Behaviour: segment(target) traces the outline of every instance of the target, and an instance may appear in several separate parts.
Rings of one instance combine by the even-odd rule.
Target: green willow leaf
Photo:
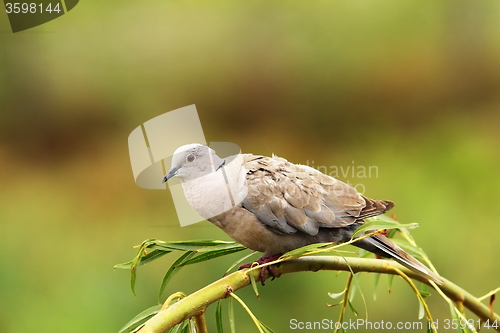
[[[246,249],[245,247],[239,247],[237,248],[233,248],[217,250],[212,251],[208,252],[203,252],[190,259],[185,261],[180,264],[180,266],[184,266],[193,264],[213,259],[219,257],[242,251]]]
[[[399,229],[399,230],[403,236],[408,242],[414,246],[416,246],[416,243],[414,239],[411,235],[408,229],[404,228]]]
[[[270,333],[274,333],[274,332],[271,328],[266,325],[261,321],[259,321],[260,327],[265,331],[263,332]]]
[[[253,274],[249,274],[249,276],[253,290],[256,295],[256,296],[260,301],[260,297],[259,293],[255,279],[254,275]]]
[[[394,280],[394,275],[390,274],[392,275],[387,275],[388,279],[388,292],[390,293],[392,288],[393,278]]]
[[[189,319],[185,321],[187,323],[185,327],[182,329],[180,333],[192,333],[196,331],[192,328],[195,326],[193,320],[194,319]]]
[[[420,288],[419,291],[420,294],[424,299],[431,295],[430,291],[429,293],[428,290],[428,286],[429,285],[422,283]]]
[[[131,274],[130,283],[131,290],[134,296],[137,297],[135,291],[135,286],[136,278],[137,274],[136,274],[138,263],[140,259],[138,259],[139,254],[135,259],[132,260],[130,271]],[[139,250],[142,251],[142,250],[143,249]]]
[[[341,291],[343,292],[337,293],[332,293],[328,292],[328,296],[332,298],[332,299],[336,299],[342,297],[346,291],[346,290]]]
[[[352,304],[350,300],[348,300],[348,304],[351,310],[356,317],[359,315],[357,311]]]
[[[135,284],[137,275],[136,272],[136,266],[132,267],[130,271],[131,271],[131,275],[130,284],[131,290],[134,296],[137,297],[136,293],[135,292]]]
[[[217,333],[223,333],[224,329],[223,331],[222,312],[222,300],[218,300],[216,306],[215,319],[216,317],[216,325]]]
[[[114,265],[113,269],[130,269],[132,266],[133,261],[129,261],[124,263]]]
[[[245,247],[233,241],[205,240],[172,241],[168,242],[155,239],[148,239],[133,248],[138,248],[136,256],[131,261],[115,265],[114,269],[130,269],[130,285],[132,293],[136,296],[135,290],[135,286],[137,275],[137,267],[146,264],[174,251],[186,251],[189,253],[197,253],[197,256],[182,257],[182,261],[176,262],[174,266],[178,267],[197,263],[245,250]],[[164,282],[161,287],[160,295],[172,274],[175,270],[171,268],[166,274],[163,280]]]
[[[374,295],[374,301],[376,301],[377,297],[377,289],[380,278],[381,273],[376,273],[374,279],[374,292],[373,297]]]
[[[173,251],[158,250],[154,250],[139,258],[141,259],[140,260],[136,266],[140,266],[146,264],[159,258],[166,254],[167,254]],[[131,261],[124,263],[115,265],[114,268],[123,269],[129,269],[133,266],[133,261]]]
[[[398,221],[384,214],[383,214],[372,217],[366,218],[365,217],[365,221],[369,222],[374,221],[381,221],[386,222],[399,223]]]
[[[149,239],[144,241],[141,245],[137,246],[139,248],[136,255],[132,261],[131,262],[130,266],[131,278],[130,282],[131,290],[134,296],[136,296],[135,291],[136,274],[137,268],[141,259],[145,254],[144,254],[146,250],[145,249],[152,244],[154,244],[158,241],[155,239]]]
[[[170,267],[164,276],[160,287],[158,295],[158,299],[160,299],[163,292],[170,279],[178,272],[180,268],[178,267],[182,267],[182,263],[192,257],[195,253],[194,251],[189,251],[187,252],[186,252],[177,259]]]
[[[181,323],[175,326],[170,330],[169,329],[169,333],[185,333],[189,332],[189,320],[186,320]]]
[[[398,231],[403,232],[400,230],[407,230],[406,228],[403,228],[399,229],[388,229],[387,236],[387,237],[392,239]]]
[[[240,303],[240,304],[244,309],[250,317],[259,331],[261,333],[265,333],[262,327],[261,323],[252,312],[249,308],[244,301],[235,294],[234,293],[230,293],[230,296]]]
[[[358,284],[356,280],[356,283],[352,283],[350,287],[348,298],[351,303],[353,301],[357,291],[359,287],[359,282]],[[356,278],[360,275],[356,276],[354,277]]]
[[[425,310],[424,305],[420,299],[418,299],[419,304],[419,308],[418,317],[419,320],[425,317]]]
[[[231,333],[236,333],[235,326],[234,310],[233,301],[233,297],[229,297],[228,302],[228,316],[230,329]]]
[[[245,248],[245,247],[235,242],[231,241],[203,240],[195,240],[191,241],[176,241],[164,242],[152,245],[151,245],[152,248],[172,251],[178,250],[179,251],[194,251],[203,252],[222,249],[237,248]]]
[[[372,253],[367,251],[363,249],[359,249],[358,252],[358,257],[363,258],[368,256],[372,254]]]
[[[393,222],[376,220],[374,221],[366,222],[361,226],[357,229],[355,231],[352,236],[352,240],[353,239],[358,235],[362,234],[368,231],[374,231],[382,229],[393,229],[408,228],[412,229],[418,227],[419,223],[401,224],[397,222]]]
[[[460,320],[455,310],[455,308],[453,304],[450,304],[450,311],[452,319],[451,323],[455,322],[458,323],[457,330],[457,332],[461,333],[465,333],[466,331],[461,327],[460,326]]]
[[[224,274],[225,277],[229,272],[230,271],[236,266],[242,262],[256,253],[258,252],[254,251],[249,254],[239,259],[228,268]]]
[[[149,319],[155,315],[160,310],[162,305],[158,305],[151,307],[143,311],[137,315],[120,329],[118,333],[127,333],[135,331],[138,327],[142,325]]]
[[[335,244],[331,242],[327,242],[329,243],[318,243],[305,246],[288,252],[284,254],[281,258],[285,258],[287,259],[292,258],[296,258],[312,252],[315,250],[329,247],[330,246],[334,246]]]

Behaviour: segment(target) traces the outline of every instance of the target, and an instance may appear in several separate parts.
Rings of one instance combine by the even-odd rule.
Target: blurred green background
[[[12,35],[6,15],[0,17],[0,332],[115,332],[141,310],[156,304],[156,292],[163,274],[175,256],[141,267],[138,273],[137,299],[130,293],[128,271],[113,271],[114,264],[130,260],[135,253],[130,247],[148,238],[171,240],[229,237],[207,222],[180,229],[169,191],[145,190],[135,186],[130,166],[127,143],[128,134],[146,120],[180,107],[196,103],[207,140],[238,143],[244,152],[282,156],[295,163],[329,166],[378,166],[377,178],[339,177],[348,182],[365,185],[367,196],[396,202],[394,212],[401,222],[418,222],[421,226],[412,233],[442,274],[479,297],[500,285],[499,205],[500,193],[500,2],[496,1],[253,1],[249,2],[133,1],[106,2],[86,0],[58,20]],[[289,332],[289,320],[310,321],[338,318],[338,308],[329,308],[327,292],[341,292],[346,273],[319,272],[286,275],[260,288],[262,300],[257,301],[250,287],[238,292],[260,319],[278,332]],[[386,276],[381,278],[376,301],[372,300],[374,276],[365,273],[360,277],[367,302],[370,321],[417,321],[418,304],[409,287],[396,277],[391,294],[387,290]],[[220,277],[240,254],[185,268],[171,282],[165,294],[181,291],[190,293]],[[428,300],[436,320],[450,318],[446,303],[436,293]],[[256,331],[247,315],[237,307],[237,331]],[[364,318],[363,304],[358,297],[354,303]],[[209,328],[214,329],[213,309],[208,312]]]

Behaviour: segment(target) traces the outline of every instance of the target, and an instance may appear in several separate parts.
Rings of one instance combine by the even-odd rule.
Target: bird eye
[[[187,154],[186,161],[189,162],[193,162],[195,159],[196,158],[195,155],[191,154],[189,154],[188,156]]]

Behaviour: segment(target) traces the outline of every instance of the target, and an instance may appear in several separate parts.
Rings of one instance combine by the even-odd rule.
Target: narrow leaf
[[[191,264],[211,259],[217,257],[237,252],[247,248],[233,241],[205,240],[175,241],[167,242],[155,239],[148,239],[133,248],[139,248],[136,255],[131,261],[115,265],[115,268],[122,269],[130,269],[130,285],[132,293],[136,296],[135,291],[135,286],[137,275],[137,267],[157,259],[164,255],[173,251],[196,251],[200,253],[209,252],[213,253],[205,256],[200,256],[194,260],[185,264]],[[147,254],[147,249],[153,249]]]
[[[244,301],[235,294],[234,293],[230,293],[230,296],[238,301],[251,318],[256,326],[260,333],[264,333],[264,332],[259,320],[258,320],[249,308]]]
[[[231,242],[210,240],[205,240],[203,241],[178,241],[164,242],[152,245],[151,244],[151,248],[167,250],[192,251],[204,252],[218,249],[241,248],[245,248],[245,247],[235,242]]]
[[[373,216],[375,217],[366,218],[365,221],[369,222],[374,221],[382,221],[386,222],[399,223],[398,221],[384,214],[380,214],[382,215]]]
[[[140,256],[140,260],[137,266],[143,265],[159,258],[166,254],[171,252],[172,251],[158,250],[154,250],[141,257]],[[123,269],[129,269],[132,267],[133,261],[131,261],[124,263],[115,265],[114,268]]]
[[[425,314],[425,309],[423,303],[419,300],[421,299],[418,299],[419,303],[418,319],[420,320],[420,319],[424,318]]]
[[[456,312],[455,307],[453,304],[454,303],[450,303],[450,311],[452,319],[452,322],[455,322],[460,323],[460,320]],[[465,332],[463,328],[462,328],[459,323],[457,327],[457,332],[462,333],[464,333]]]
[[[386,276],[388,277],[388,292],[390,293],[392,288],[393,278],[394,280],[394,275],[390,275]]]
[[[113,268],[116,269],[130,269],[132,266],[132,261],[130,261],[123,263],[114,265]]]
[[[259,293],[255,279],[254,275],[253,274],[249,274],[250,279],[252,287],[254,291],[254,292],[259,300],[260,300],[260,296]]]
[[[136,274],[137,268],[142,256],[145,255],[146,247],[153,243],[157,242],[156,241],[155,239],[149,239],[147,240],[146,240],[140,245],[137,247],[139,248],[136,255],[132,261],[130,266],[131,278],[130,282],[131,290],[134,296],[136,296],[135,291]]]
[[[402,236],[411,244],[414,246],[416,246],[416,243],[414,239],[411,235],[408,229],[404,228],[402,228],[398,230],[400,231]]]
[[[427,284],[422,283],[420,288],[419,291],[419,292],[424,299],[429,296],[432,295],[428,291],[429,288]]]
[[[355,316],[358,316],[358,312],[357,311],[352,304],[350,300],[348,300],[348,304],[351,310]]]
[[[342,296],[343,296],[346,291],[346,290],[341,291],[343,292],[337,293],[332,293],[328,292],[328,296],[332,298],[332,299],[336,299]]]
[[[305,246],[288,252],[284,254],[281,258],[294,258],[299,257],[305,254],[307,254],[315,250],[322,248],[326,248],[336,244],[329,242],[327,243],[318,243]]]
[[[256,253],[256,251],[253,251],[253,252],[239,259],[234,263],[230,266],[224,274],[224,276],[228,274],[232,269],[243,261],[245,260]]]
[[[158,305],[151,307],[143,311],[137,315],[120,329],[118,333],[126,333],[133,332],[137,328],[143,324],[149,319],[155,315],[161,309],[161,305]]]
[[[216,306],[216,310],[215,314],[216,320],[216,325],[217,333],[223,333],[222,311],[222,300],[218,300]]]
[[[432,295],[426,290],[428,290],[428,286],[426,284],[422,284],[419,290],[419,293],[424,301],[425,303],[425,299],[429,296]],[[420,319],[424,318],[425,314],[425,310],[424,305],[419,298],[419,310],[418,319]]]
[[[358,235],[362,234],[368,231],[373,231],[383,229],[393,229],[408,228],[412,229],[418,227],[418,223],[402,224],[396,222],[380,221],[376,220],[378,221],[374,221],[366,222],[361,226],[357,229],[355,231],[352,236],[353,239]]]
[[[353,301],[356,294],[356,292],[359,286],[358,283],[353,283],[355,284],[351,284],[349,292],[349,301],[351,302]]]
[[[374,279],[374,301],[376,301],[377,297],[377,293],[376,293],[381,274],[380,273],[376,273]]]
[[[186,321],[188,322],[187,328],[182,332],[184,333],[198,333],[196,329],[196,326],[193,318],[192,318]]]
[[[399,230],[399,231],[403,229],[407,230],[405,228],[401,228],[401,229],[388,229],[387,236],[389,238],[393,238],[398,231]]]
[[[364,306],[366,317],[367,319],[368,317],[368,310],[365,297],[360,286],[358,277],[360,276],[358,275],[356,275],[352,269],[352,268],[348,263],[346,258],[344,257],[342,258],[345,260],[348,265],[352,278],[353,282],[354,281],[357,288],[360,292],[360,295],[362,299]],[[350,286],[351,288],[351,283],[345,287],[349,290]]]
[[[181,263],[179,266],[184,266],[193,264],[213,259],[219,257],[242,251],[246,249],[247,248],[231,248],[229,249],[224,249],[216,250],[208,252],[204,252],[193,257]]]
[[[182,263],[187,260],[196,253],[193,251],[187,251],[182,255],[173,263],[164,276],[159,290],[158,297],[160,299],[163,292],[170,279],[179,271],[180,267],[182,267]]]
[[[234,312],[233,299],[232,297],[229,297],[228,302],[228,316],[230,327],[230,329],[231,333],[236,333],[235,326]]]
[[[136,267],[132,267],[130,271],[131,271],[131,278],[130,282],[131,290],[134,296],[137,297],[136,293],[135,292],[136,273]]]
[[[189,332],[189,331],[188,320],[187,320],[175,326],[171,329],[171,333],[185,333],[186,327],[188,330],[187,332]]]
[[[359,249],[358,253],[358,257],[362,258],[366,257],[371,254],[371,253],[363,249]]]
[[[261,321],[258,322],[260,323],[262,330],[263,328],[264,332],[269,333],[274,333],[274,332],[271,328],[266,325]]]

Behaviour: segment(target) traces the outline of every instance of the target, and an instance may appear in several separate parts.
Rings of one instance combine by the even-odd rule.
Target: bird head
[[[180,178],[181,182],[192,180],[196,178],[201,177],[216,171],[224,164],[224,160],[217,156],[216,152],[212,149],[206,146],[199,144],[189,144],[177,148],[172,157],[172,164],[170,169],[167,174],[163,177],[162,184],[174,177]]]

